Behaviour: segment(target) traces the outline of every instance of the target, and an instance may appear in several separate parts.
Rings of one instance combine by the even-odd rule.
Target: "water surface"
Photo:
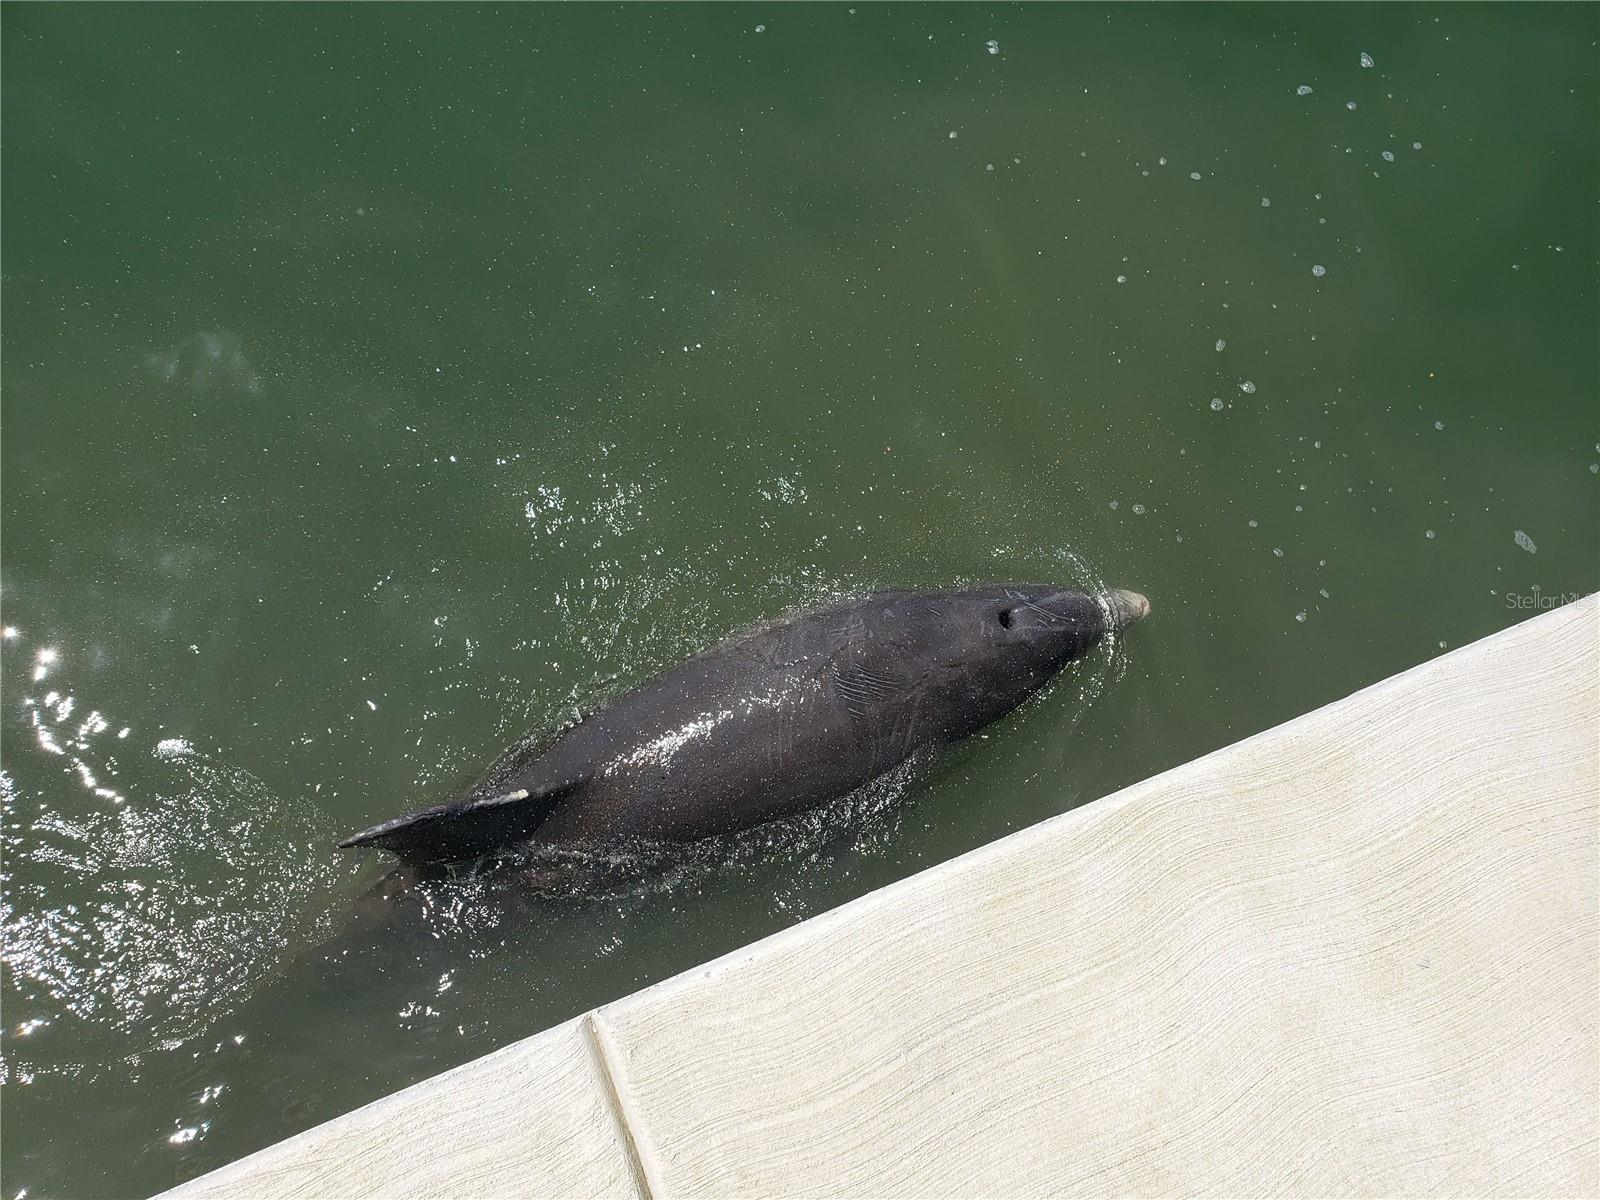
[[[3,660],[5,1196],[140,1196],[937,862],[1332,700],[1600,584],[1597,9],[1582,6],[936,7],[3,6]],[[330,849],[339,835],[447,795],[523,732],[560,723],[753,620],[852,591],[997,578],[1128,585],[1152,597],[1155,616],[985,737],[792,830],[690,861],[653,887],[589,900],[534,900],[467,883],[409,923],[351,928],[351,908],[373,869]]]

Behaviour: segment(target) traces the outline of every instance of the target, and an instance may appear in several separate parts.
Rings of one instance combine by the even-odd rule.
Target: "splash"
[[[126,1058],[193,1035],[244,997],[276,965],[308,909],[306,898],[332,882],[320,849],[326,837],[312,810],[281,800],[255,775],[179,737],[141,738],[96,708],[84,714],[64,679],[54,689],[16,704],[33,738],[6,738],[7,765],[0,778],[3,807],[4,893],[0,900],[8,1010],[22,1021],[71,1022],[92,1039],[94,1028],[120,1031]]]

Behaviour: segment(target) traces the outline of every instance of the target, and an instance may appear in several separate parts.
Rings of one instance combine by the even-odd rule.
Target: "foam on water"
[[[85,1053],[79,1069],[92,1073],[196,1034],[253,989],[294,941],[306,939],[307,898],[334,880],[323,849],[327,832],[312,806],[279,798],[250,772],[175,735],[143,743],[97,709],[75,720],[75,695],[54,690],[18,702],[35,740],[7,739],[7,770],[0,777],[6,874],[0,916],[4,934],[9,1010],[25,1018],[30,1011],[49,1012],[51,1021],[72,1020]],[[62,759],[80,786],[75,793],[44,785]],[[116,1031],[121,1049],[109,1060],[98,1059],[101,1028]],[[26,1070],[26,1058],[12,1055],[7,1072]],[[130,756],[146,758],[135,772]]]

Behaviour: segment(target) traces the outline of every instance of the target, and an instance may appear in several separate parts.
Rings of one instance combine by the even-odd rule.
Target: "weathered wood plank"
[[[640,1197],[638,1171],[616,1113],[594,1040],[579,1019],[554,1028],[384,1098],[163,1194],[171,1200],[352,1200],[369,1197],[403,1198],[572,1197]]]

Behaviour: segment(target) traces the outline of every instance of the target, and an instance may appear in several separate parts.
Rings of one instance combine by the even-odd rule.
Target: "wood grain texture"
[[[592,1042],[579,1021],[569,1022],[396,1093],[165,1193],[167,1200],[354,1200],[358,1198],[639,1197],[636,1169],[607,1092]]]
[[[1302,718],[924,873],[602,1010],[616,1077],[657,1190],[674,1196],[1421,1195],[1600,1195],[1600,599],[1594,596],[1438,659]]]

